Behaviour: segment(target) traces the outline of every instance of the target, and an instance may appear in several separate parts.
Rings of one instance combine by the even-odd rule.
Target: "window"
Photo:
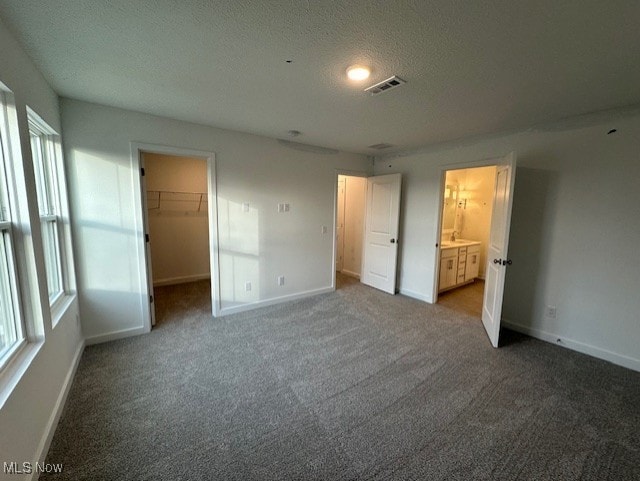
[[[7,123],[8,119],[4,92],[0,90],[0,198],[0,367],[4,366],[11,357],[26,341],[25,331],[20,309],[20,302],[18,288],[18,278],[14,252],[13,235],[12,211],[10,203],[9,184],[7,174],[11,167],[9,163],[11,156],[8,135]]]
[[[65,255],[63,232],[63,224],[61,214],[61,199],[60,190],[61,184],[58,174],[62,174],[62,162],[59,135],[54,131],[38,116],[32,110],[28,109],[29,128],[32,153],[35,175],[45,263],[49,300],[51,307],[64,296],[66,290]]]
[[[11,221],[5,218],[6,207],[4,203],[6,190],[3,178],[3,203],[2,210],[3,214],[0,223],[1,236],[0,243],[0,366],[4,359],[9,357],[14,350],[19,346],[24,339],[23,327],[18,310],[16,272],[12,244],[12,236]]]

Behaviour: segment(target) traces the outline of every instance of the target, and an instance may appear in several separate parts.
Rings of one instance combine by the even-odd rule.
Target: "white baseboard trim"
[[[605,360],[629,369],[636,371],[640,371],[640,359],[636,359],[622,355],[588,344],[538,329],[525,326],[503,318],[502,323],[503,326],[513,330],[550,343],[554,344],[601,359]]]
[[[421,293],[407,289],[403,288],[400,288],[399,291],[400,294],[415,299],[431,304],[433,304],[432,299],[429,298],[425,295]]]
[[[195,275],[183,276],[161,279],[153,282],[153,287],[172,285],[199,281],[209,279],[211,278],[210,273],[200,274]]]
[[[135,328],[130,328],[112,332],[94,336],[85,338],[85,345],[91,345],[111,341],[133,336],[148,333],[149,331],[144,327],[137,327]]]
[[[40,463],[44,463],[48,452],[56,429],[65,404],[83,352],[85,347],[85,342],[81,340],[76,351],[71,365],[68,371],[48,422],[36,452],[36,458]],[[29,479],[37,479],[39,474],[34,472]]]
[[[219,311],[220,316],[224,316],[228,315],[252,310],[260,308],[300,299],[328,293],[336,291],[333,287],[326,287],[324,288],[316,289],[302,292],[264,300],[249,303],[231,307],[223,308]]]
[[[342,274],[359,279],[360,279],[360,273],[353,272],[345,269],[344,268],[341,272]]]

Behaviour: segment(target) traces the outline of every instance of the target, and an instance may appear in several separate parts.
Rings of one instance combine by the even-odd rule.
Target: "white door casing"
[[[396,282],[396,274],[401,186],[401,174],[398,173],[367,178],[363,259],[361,282],[391,294],[395,294]]]
[[[515,154],[511,153],[504,158],[504,162],[497,165],[494,199],[489,245],[487,251],[487,264],[482,315],[482,322],[491,342],[494,347],[498,347],[505,278],[508,257],[508,245],[515,177]]]
[[[345,219],[345,186],[346,182],[344,177],[338,180],[337,214],[336,237],[337,248],[336,263],[336,271],[341,272],[343,268],[344,252]]]

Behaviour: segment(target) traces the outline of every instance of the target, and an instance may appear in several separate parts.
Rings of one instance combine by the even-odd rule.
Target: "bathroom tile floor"
[[[480,318],[482,314],[482,309],[484,288],[485,284],[483,280],[477,278],[473,283],[444,292],[438,295],[438,304],[445,306],[456,311]]]

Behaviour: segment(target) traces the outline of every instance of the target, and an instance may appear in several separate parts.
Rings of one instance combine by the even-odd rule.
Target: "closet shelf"
[[[208,201],[208,194],[204,192],[168,191],[169,190],[147,190],[147,207],[150,212],[155,211],[156,214],[164,211],[169,212],[176,212],[195,213],[206,212],[206,205]]]

